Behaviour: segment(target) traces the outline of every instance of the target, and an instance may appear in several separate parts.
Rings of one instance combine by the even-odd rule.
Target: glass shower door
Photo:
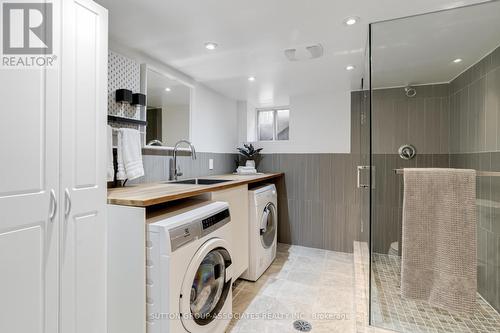
[[[369,323],[369,274],[370,258],[369,243],[370,239],[371,191],[374,185],[374,171],[371,160],[371,102],[369,61],[370,57],[369,52],[369,39],[367,35],[366,46],[365,61],[358,90],[354,91],[351,96],[353,141],[352,148],[356,158],[357,188],[359,203],[359,226],[357,226],[359,232],[354,245],[354,254],[356,293],[356,310],[358,321],[358,325],[367,326]]]
[[[370,41],[371,92],[370,165],[372,173],[370,191],[370,325],[404,333],[423,332],[500,332],[500,67],[500,0],[480,4],[371,24]],[[420,206],[420,210],[410,210],[413,220],[403,219],[405,208],[404,193],[409,187],[404,185],[404,168],[419,168],[421,172],[429,172],[429,168],[476,170],[475,200],[467,200],[467,207],[476,211],[477,221],[465,213],[453,219],[470,228],[467,233],[453,232],[454,228],[444,228],[434,233],[429,242],[411,242],[416,237],[407,237],[406,230],[421,226],[418,235],[429,234],[429,223],[444,217],[430,202]],[[457,255],[441,266],[456,274],[452,267],[461,267],[467,275],[453,275],[467,286],[454,294],[451,282],[447,288],[439,289],[439,298],[450,300],[455,295],[467,294],[474,306],[469,312],[459,312],[430,300],[428,288],[421,288],[423,297],[403,296],[402,289],[409,287],[420,288],[422,284],[402,273],[405,267],[413,268],[423,262],[433,265],[421,279],[441,277],[432,263],[447,257],[450,252]],[[407,202],[434,197],[438,201],[461,186],[471,186],[462,178],[456,178],[447,188],[430,190],[432,184],[419,181],[409,184],[414,189],[419,186],[428,192],[423,195],[406,197]],[[451,251],[428,251],[433,255],[422,257],[420,249],[428,248],[437,242],[440,249],[451,247]],[[464,196],[457,195],[452,204],[440,206],[463,208]],[[477,277],[470,278],[469,272],[477,272]],[[461,244],[476,244],[472,246],[459,248]],[[456,172],[451,170],[440,170],[436,172]],[[433,280],[426,285],[436,285]]]

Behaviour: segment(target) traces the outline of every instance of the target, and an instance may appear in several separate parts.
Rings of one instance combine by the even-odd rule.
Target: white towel
[[[113,155],[113,128],[109,125],[107,125],[107,181],[113,181],[114,179],[114,174]]]
[[[118,166],[117,179],[122,180],[127,179],[132,180],[144,176],[144,171],[142,159],[142,150],[139,131],[134,129],[122,128],[118,134],[118,147],[117,156]]]
[[[116,179],[119,180],[123,180],[127,179],[127,176],[125,170],[125,166],[123,160],[123,143],[122,132],[120,128],[117,133],[117,168]]]
[[[254,168],[253,167],[239,166],[236,171],[237,173],[238,174],[243,175],[247,175],[256,174],[257,172],[258,171]]]

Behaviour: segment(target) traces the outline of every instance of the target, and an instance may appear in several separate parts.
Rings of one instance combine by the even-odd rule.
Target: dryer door
[[[220,324],[219,315],[223,315],[222,311],[226,302],[232,303],[230,291],[232,287],[231,257],[228,250],[229,246],[223,239],[215,238],[204,243],[200,248],[192,259],[184,278],[180,302],[180,307],[182,322],[185,328],[190,332],[210,332]]]
[[[277,214],[275,205],[272,203],[268,203],[265,207],[262,216],[260,224],[260,238],[262,246],[266,249],[270,248],[273,244],[276,238],[277,232]]]

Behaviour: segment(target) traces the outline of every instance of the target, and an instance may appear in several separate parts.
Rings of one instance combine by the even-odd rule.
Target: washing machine
[[[278,216],[277,209],[277,192],[275,184],[261,186],[249,191],[249,268],[245,271],[241,277],[246,280],[255,281],[259,278],[272,263],[276,257],[277,237]]]
[[[231,229],[229,205],[224,202],[207,202],[182,209],[182,213],[168,215],[165,219],[156,218],[156,222],[148,224],[146,250],[146,277],[147,333],[224,333],[230,321],[232,310],[232,258],[230,245]]]

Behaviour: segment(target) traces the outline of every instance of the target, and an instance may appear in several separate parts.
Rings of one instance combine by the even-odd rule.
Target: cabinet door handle
[[[51,189],[50,194],[50,208],[49,219],[52,223],[57,213],[57,201],[55,191],[54,189]]]
[[[65,191],[65,217],[67,218],[69,215],[71,211],[72,205],[70,193],[68,188],[66,188]]]

